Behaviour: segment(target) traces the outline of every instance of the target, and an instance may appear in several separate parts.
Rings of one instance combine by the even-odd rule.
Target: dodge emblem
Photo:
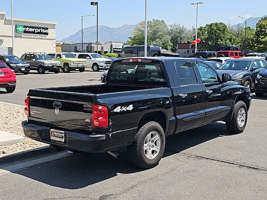
[[[55,101],[53,102],[53,106],[55,109],[55,114],[58,115],[59,115],[60,110],[58,110],[62,107],[62,103],[57,101]]]

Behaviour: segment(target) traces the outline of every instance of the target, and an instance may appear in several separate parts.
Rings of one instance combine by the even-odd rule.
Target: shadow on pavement
[[[115,159],[106,153],[92,154],[80,153],[82,154],[74,154],[72,156],[40,164],[14,172],[15,173],[55,187],[71,189],[79,189],[108,179],[117,176],[118,173],[127,174],[135,173],[142,170],[134,167],[128,160],[126,151],[122,151],[120,159]],[[166,148],[164,157],[172,156],[173,155],[189,148],[227,134],[228,132],[223,123],[215,123],[203,127],[188,131],[178,135],[174,135],[167,138]]]

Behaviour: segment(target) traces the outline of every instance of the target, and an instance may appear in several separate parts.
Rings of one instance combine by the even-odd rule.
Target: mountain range
[[[132,36],[131,32],[134,28],[138,26],[140,24],[135,24],[137,25],[124,25],[120,27],[116,28],[112,28],[107,26],[100,25],[98,30],[99,34],[99,40],[102,44],[103,43],[107,41],[126,42],[131,34]],[[91,42],[95,42],[96,40],[96,36],[97,28],[96,26],[92,26],[90,27],[84,28],[83,36],[84,36],[83,42],[86,43]],[[66,42],[81,43],[82,41],[82,34],[81,30],[74,34],[67,37],[57,42]],[[246,20],[246,26],[251,28],[256,29],[256,25],[257,23],[262,17],[254,17],[256,18],[251,17]],[[234,24],[233,28],[241,27],[245,27],[245,22],[237,24],[235,26]],[[265,15],[264,17],[266,17],[267,15]]]
[[[100,25],[98,29],[99,35],[99,41],[102,43],[109,41],[125,42],[129,39],[127,38],[132,35],[131,32],[138,24],[134,25],[124,25],[120,27],[116,28],[107,27],[107,26]],[[83,42],[86,43],[90,42],[94,42],[96,41],[96,37],[97,27],[95,26],[90,26],[92,27],[84,28],[83,35]],[[79,31],[74,34],[67,37],[59,41],[60,42],[68,42],[81,43],[82,41],[82,33],[80,29]]]

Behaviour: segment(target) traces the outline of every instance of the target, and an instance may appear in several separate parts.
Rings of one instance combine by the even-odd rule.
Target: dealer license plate
[[[26,70],[24,69],[26,68],[21,68],[22,71]]]
[[[4,76],[4,73],[2,72],[0,72],[0,76]]]
[[[55,129],[51,129],[50,132],[50,137],[51,141],[65,142],[63,141],[65,141],[65,136],[64,131],[56,130]]]

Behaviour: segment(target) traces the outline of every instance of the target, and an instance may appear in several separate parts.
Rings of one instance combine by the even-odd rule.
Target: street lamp
[[[13,0],[11,0],[11,16],[12,30],[12,52],[11,52],[13,56],[14,54],[14,28],[13,13]]]
[[[84,34],[83,27],[83,20],[88,17],[92,16],[96,16],[94,15],[83,15],[85,16],[81,16],[81,25],[82,39],[82,52],[84,52],[83,38]]]
[[[198,2],[194,3],[191,3],[191,5],[196,5],[196,26],[195,37],[195,41],[197,41],[197,31],[198,17],[198,5],[201,4],[205,4],[202,2]],[[197,53],[197,42],[195,42],[195,53]]]
[[[92,7],[93,6],[96,6],[96,10],[97,20],[96,18],[97,22],[96,21],[97,24],[97,42],[96,40],[97,46],[97,54],[98,52],[98,35],[99,37],[98,32],[98,2],[91,2]]]
[[[144,52],[144,57],[147,57],[147,0],[145,0],[145,37]]]

